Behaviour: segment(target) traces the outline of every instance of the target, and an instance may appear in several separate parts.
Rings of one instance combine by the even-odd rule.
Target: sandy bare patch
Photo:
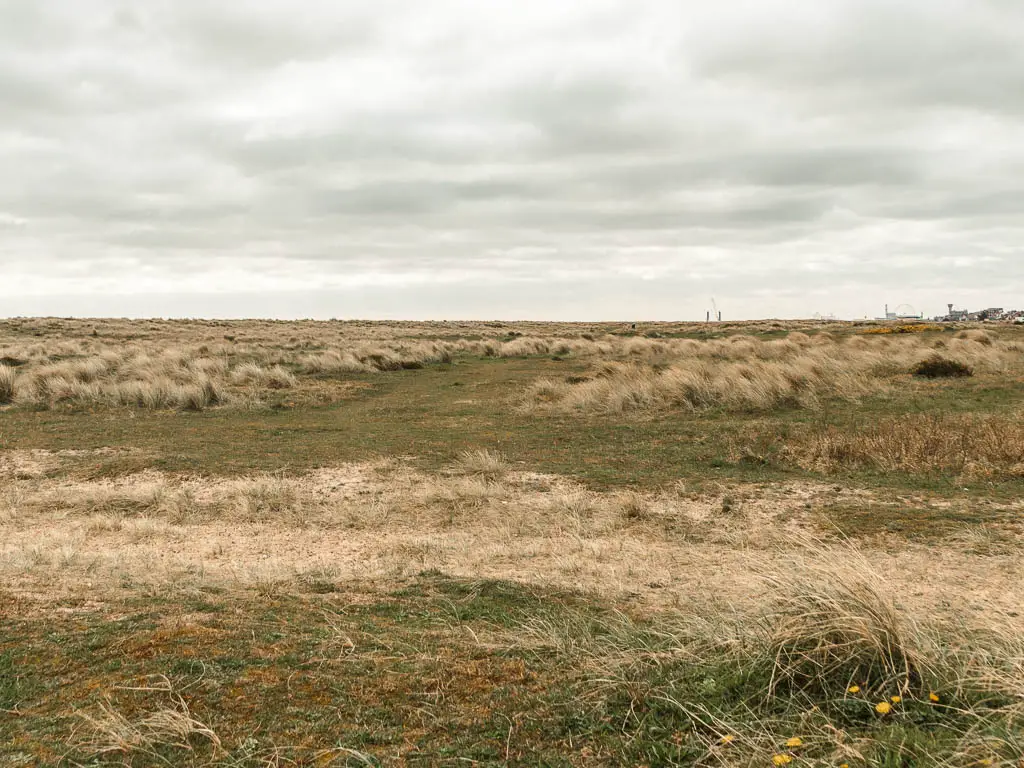
[[[42,478],[58,471],[71,459],[86,457],[109,457],[140,454],[135,450],[104,447],[103,448],[53,451],[39,449],[27,450],[13,450],[0,452],[0,479],[14,479],[29,480]]]
[[[215,479],[178,478],[151,471],[113,479],[74,481],[23,476],[10,482],[0,500],[0,573],[9,592],[49,601],[82,594],[98,600],[137,590],[156,592],[205,586],[263,590],[327,590],[352,582],[394,582],[431,568],[470,578],[499,578],[588,590],[663,608],[711,600],[738,606],[760,599],[757,572],[788,567],[794,555],[806,552],[808,537],[823,536],[815,513],[822,505],[870,500],[867,492],[809,483],[730,487],[695,495],[680,487],[657,493],[593,492],[565,478],[470,464],[439,475],[426,475],[397,460],[344,465],[297,475]],[[1002,531],[998,543],[979,558],[977,542],[952,539],[948,545],[911,545],[891,537],[868,546],[867,555],[895,586],[902,598],[927,610],[972,615],[995,604],[1010,612],[1024,602],[1024,564],[1019,556],[1020,536]],[[841,558],[850,546],[834,538],[814,545],[821,558]],[[987,543],[985,531],[969,534]]]

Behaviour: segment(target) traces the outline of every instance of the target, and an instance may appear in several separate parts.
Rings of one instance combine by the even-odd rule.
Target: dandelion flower
[[[847,763],[844,763],[840,764],[839,768],[850,768],[849,764]]]
[[[891,697],[891,701],[893,704],[897,704],[901,702],[902,700],[901,696],[897,695],[895,695]]]
[[[852,694],[856,694],[860,692],[861,688],[857,685],[853,685],[848,688],[848,692]]]
[[[940,697],[937,693],[931,692],[929,695],[929,700],[933,703],[937,703],[940,701]]]
[[[883,715],[890,714],[892,707],[889,702],[884,701],[877,704],[875,708],[876,712]]]
[[[788,739],[786,743],[786,747],[792,748],[799,747],[803,745],[802,739],[799,737],[793,737]]]
[[[720,743],[724,745],[728,744],[734,741],[735,736],[731,734],[728,734],[721,737]]]
[[[772,758],[773,765],[778,766],[784,766],[789,764],[793,761],[793,757],[788,754],[781,753],[775,754]]]

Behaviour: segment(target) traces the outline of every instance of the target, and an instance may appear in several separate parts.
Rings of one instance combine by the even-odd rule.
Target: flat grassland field
[[[0,322],[0,765],[266,766],[463,765],[1021,766],[1024,738],[1024,327],[817,323],[682,324],[420,323],[14,319]]]

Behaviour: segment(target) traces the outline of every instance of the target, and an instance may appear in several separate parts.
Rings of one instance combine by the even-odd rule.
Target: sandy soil
[[[295,476],[208,480],[165,476],[155,470],[117,479],[82,482],[52,476],[65,456],[36,451],[0,453],[0,577],[5,595],[44,607],[86,598],[98,606],[125,594],[193,590],[206,586],[267,592],[359,583],[396,584],[427,568],[472,578],[500,578],[586,590],[656,609],[714,602],[742,608],[761,600],[763,574],[796,566],[801,559],[838,560],[864,555],[900,601],[920,612],[972,619],[1000,612],[1012,619],[1024,603],[1024,561],[1020,528],[983,529],[924,544],[884,535],[855,543],[841,540],[822,523],[821,508],[839,502],[845,507],[878,502],[868,491],[805,483],[725,487],[714,493],[690,494],[682,486],[658,494],[594,493],[564,478],[500,470],[488,478],[457,470],[436,476],[419,473],[400,461],[346,465]]]

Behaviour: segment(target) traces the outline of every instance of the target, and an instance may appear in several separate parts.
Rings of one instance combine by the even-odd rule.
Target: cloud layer
[[[144,4],[103,0],[9,4],[0,14],[0,314],[160,314],[406,317],[699,318],[715,295],[731,317],[880,313],[883,303],[909,302],[934,313],[946,304],[1011,304],[1024,293],[1024,8],[1017,0],[846,0],[812,5],[796,0],[734,0],[713,4],[621,1],[482,3],[469,0],[209,3],[196,0],[162,0]]]

